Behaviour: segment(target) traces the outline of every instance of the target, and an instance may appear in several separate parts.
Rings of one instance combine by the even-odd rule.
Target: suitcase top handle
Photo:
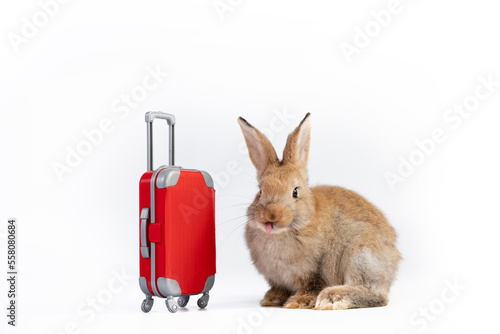
[[[145,119],[147,126],[147,171],[153,170],[153,129],[152,125],[155,118],[162,119],[166,120],[169,127],[169,165],[175,165],[174,156],[174,136],[175,116],[164,112],[154,111],[156,112],[147,112],[145,115]]]

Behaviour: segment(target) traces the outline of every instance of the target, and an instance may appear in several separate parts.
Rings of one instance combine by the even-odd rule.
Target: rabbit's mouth
[[[266,233],[270,234],[271,232],[274,228],[274,223],[270,222],[266,222],[265,224],[264,222],[264,228],[266,232]]]
[[[264,232],[268,235],[273,235],[280,234],[287,231],[288,230],[288,226],[279,226],[282,225],[278,222],[262,221],[264,222],[254,221],[253,227],[258,229]]]

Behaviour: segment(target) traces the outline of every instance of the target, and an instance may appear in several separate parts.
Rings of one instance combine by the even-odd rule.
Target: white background
[[[18,219],[19,245],[18,328],[8,326],[2,309],[1,333],[96,333],[121,332],[164,333],[170,330],[212,333],[330,332],[421,333],[458,333],[485,332],[495,324],[497,299],[498,225],[500,86],[455,129],[442,119],[447,109],[474,95],[480,76],[500,81],[498,32],[500,23],[494,1],[400,1],[400,11],[348,60],[341,51],[342,42],[353,45],[357,29],[376,28],[371,12],[387,9],[389,1],[289,1],[225,0],[231,9],[219,16],[211,1],[71,1],[61,5],[45,23],[38,1],[13,1],[0,4],[1,40],[0,66],[1,220],[1,268],[6,268],[6,220],[12,216]],[[287,136],[307,112],[312,112],[311,183],[338,184],[357,191],[379,206],[395,227],[404,259],[387,308],[323,312],[308,310],[261,309],[258,304],[267,286],[252,266],[243,238],[244,213],[257,189],[254,170],[242,148],[243,138],[236,120],[240,114],[257,127],[267,129],[280,155]],[[157,300],[151,313],[143,314],[139,307],[143,297],[138,286],[138,181],[146,166],[145,111],[162,110],[177,115],[177,165],[210,171],[217,183],[217,279],[208,308],[200,312],[192,300],[187,310],[169,314],[162,300]],[[404,181],[392,189],[384,177],[419,148],[414,141],[429,138],[436,128],[443,128],[447,137]],[[83,131],[91,131],[108,118],[113,128],[90,148],[91,152],[59,180],[53,166],[86,141]],[[148,67],[170,73],[126,114],[115,112],[122,95],[140,91]],[[40,27],[16,49],[9,40],[36,16]],[[165,162],[166,130],[157,125],[156,163]],[[6,280],[0,280],[1,305],[6,305]],[[455,294],[448,290],[448,282],[457,282],[462,288]],[[89,311],[92,299],[101,300],[93,317]],[[124,283],[115,283],[114,272],[125,272]],[[288,121],[277,121],[277,115],[290,114]]]

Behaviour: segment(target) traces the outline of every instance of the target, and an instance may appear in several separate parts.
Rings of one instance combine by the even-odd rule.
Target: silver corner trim
[[[149,111],[151,112],[146,112],[145,117],[145,121],[148,122],[153,122],[155,118],[162,119],[166,120],[169,125],[175,125],[176,120],[174,115],[168,113],[157,111]]]
[[[161,189],[176,185],[180,177],[180,168],[175,167],[173,168],[168,167],[164,169],[158,174],[158,175],[156,179],[156,187]]]
[[[168,296],[177,297],[182,295],[182,293],[179,285],[177,281],[172,279],[161,277],[157,279],[157,286],[160,293],[164,296]]]
[[[212,275],[207,278],[204,288],[202,292],[204,293],[209,292],[212,288],[214,284],[215,279],[215,275]]]
[[[151,292],[149,290],[147,285],[147,281],[145,277],[139,277],[139,285],[143,293],[148,296],[152,296]]]
[[[204,178],[206,185],[210,188],[214,188],[214,182],[211,176],[208,172],[200,170]]]

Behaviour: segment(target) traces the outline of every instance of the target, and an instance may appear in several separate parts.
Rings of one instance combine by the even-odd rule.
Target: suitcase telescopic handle
[[[155,118],[166,120],[169,127],[169,165],[175,165],[174,156],[175,153],[174,148],[174,137],[175,117],[174,115],[162,112],[157,111],[153,112],[147,112],[145,115],[145,120],[147,124],[147,171],[153,170],[153,122]]]

